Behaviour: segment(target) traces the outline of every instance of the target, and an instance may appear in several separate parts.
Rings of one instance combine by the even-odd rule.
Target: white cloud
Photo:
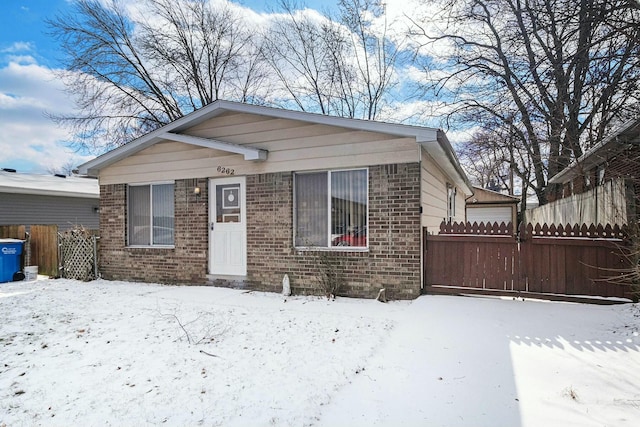
[[[60,128],[47,117],[46,112],[61,114],[74,112],[73,100],[64,90],[62,82],[56,78],[54,71],[38,63],[34,47],[31,43],[17,42],[10,46],[0,50],[3,55],[0,59],[0,156],[0,167],[12,167],[24,171],[45,172],[51,168],[59,167],[74,159],[78,164],[90,158],[74,154],[64,143],[71,138],[67,130]],[[435,31],[435,23],[428,18],[436,15],[433,4],[415,0],[385,0],[387,16],[378,18],[377,25],[383,25],[385,18],[390,33],[395,33],[398,41],[411,24],[410,17]],[[452,109],[444,101],[438,100],[395,103],[380,120],[439,127],[447,127],[441,119]],[[259,33],[270,26],[274,20],[286,17],[280,13],[260,13],[235,3],[229,3],[225,0],[210,0],[214,5],[227,4],[239,13],[247,26]],[[398,71],[401,82],[405,84],[424,80],[424,72],[410,66]],[[125,0],[124,4],[129,15],[135,18],[154,19],[138,1]],[[322,22],[325,18],[319,11],[311,9],[297,12],[298,17],[304,16],[316,22]],[[278,93],[271,90],[270,95],[277,98]]]
[[[47,117],[47,112],[68,113],[73,111],[73,102],[63,90],[63,85],[55,76],[53,70],[35,63],[22,63],[13,61],[0,68],[0,154],[0,167],[14,168],[24,172],[46,173],[49,168],[59,168],[71,160],[79,164],[91,157],[80,156],[67,147],[65,142],[69,139],[68,131],[59,127]]]
[[[0,48],[0,53],[12,53],[25,52],[32,51],[33,49],[33,44],[30,42],[14,42],[13,44],[8,47],[1,49]]]
[[[449,130],[447,133],[447,137],[454,146],[464,143],[469,142],[475,133],[479,132],[482,128],[479,126],[475,126],[464,129]]]

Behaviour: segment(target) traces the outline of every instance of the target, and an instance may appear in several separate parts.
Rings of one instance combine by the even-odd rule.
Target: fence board
[[[463,286],[474,287],[479,287],[478,282],[472,273],[472,265],[477,262],[477,253],[473,244],[469,243],[463,243],[463,251],[460,258],[462,259],[462,269],[465,280],[462,282]]]
[[[47,275],[55,277],[59,276],[58,249],[58,225],[32,225],[30,228],[31,252],[31,265],[38,265],[39,274]]]
[[[2,225],[0,228],[0,238],[10,238],[15,239],[26,240],[26,227],[23,225]]]
[[[26,229],[25,225],[2,225],[0,228],[0,238],[17,239],[25,241],[22,253],[20,257],[20,268],[23,270],[25,266],[29,263],[30,257],[30,253],[27,236]]]
[[[606,226],[566,225],[528,225],[520,228],[520,242],[509,231],[511,227],[475,224],[441,224],[440,235],[425,235],[424,279],[426,286],[439,285],[503,291],[523,291],[543,294],[584,295],[610,297],[629,297],[628,287],[607,280],[629,266],[623,254],[623,244],[624,228]]]

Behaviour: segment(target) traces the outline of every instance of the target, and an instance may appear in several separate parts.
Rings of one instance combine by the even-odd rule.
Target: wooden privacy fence
[[[24,225],[7,225],[5,226],[0,226],[0,237],[25,240],[25,246],[23,264],[28,265],[37,265],[40,274],[58,277],[58,229],[57,225],[31,225],[28,234]]]
[[[514,235],[510,224],[450,224],[442,223],[439,235],[430,235],[425,232],[424,276],[425,288],[442,286],[457,287],[472,290],[499,291],[505,293],[535,293],[613,297],[630,297],[630,288],[611,279],[631,266],[624,254],[624,233],[619,227],[601,226],[534,226],[530,224],[520,227],[519,236]]]

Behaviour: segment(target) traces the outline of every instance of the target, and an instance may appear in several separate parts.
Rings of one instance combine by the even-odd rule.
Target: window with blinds
[[[295,174],[294,187],[294,205],[295,247],[342,247],[347,246],[361,248],[367,248],[368,186],[368,171],[364,169],[352,170],[328,171]]]
[[[164,184],[134,185],[128,185],[128,246],[174,246],[174,183]]]

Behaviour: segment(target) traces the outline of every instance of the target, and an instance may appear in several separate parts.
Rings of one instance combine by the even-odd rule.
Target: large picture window
[[[295,174],[295,247],[340,247],[347,246],[363,248],[367,248],[368,175],[368,171],[364,169],[356,170],[329,171]]]
[[[133,246],[174,246],[174,184],[129,185],[128,189],[128,245]]]

